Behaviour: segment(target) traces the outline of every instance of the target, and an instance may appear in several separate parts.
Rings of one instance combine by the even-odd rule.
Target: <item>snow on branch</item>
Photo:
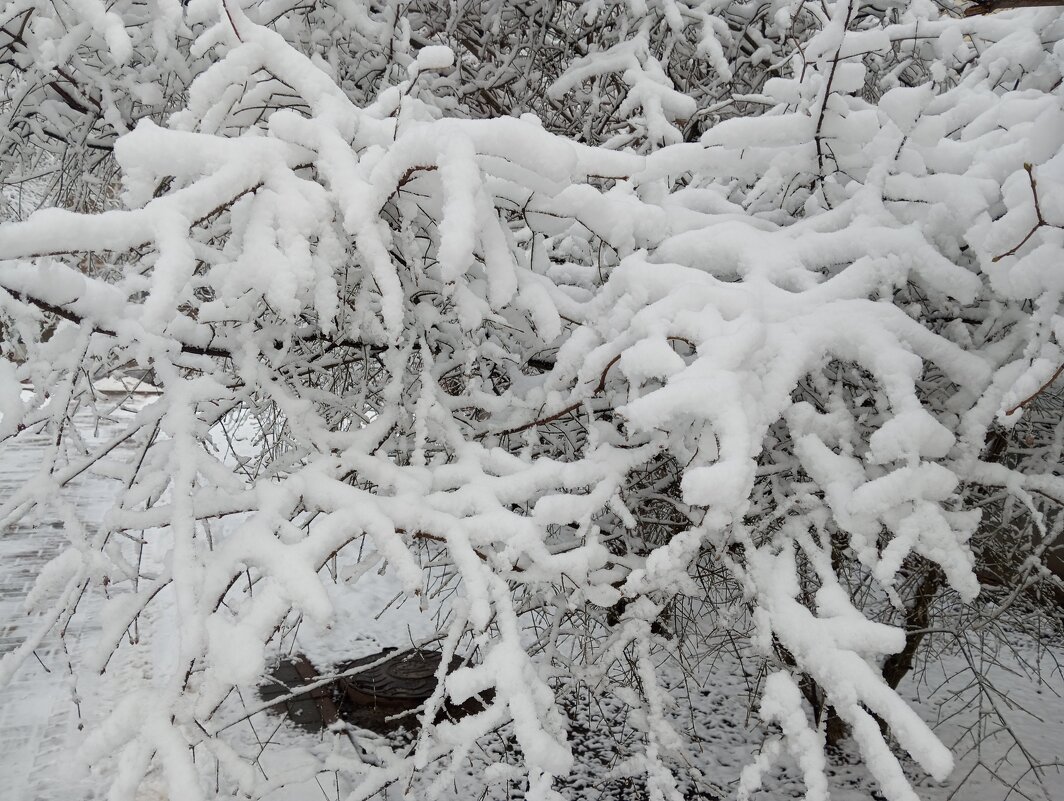
[[[784,752],[798,764],[811,799],[828,798],[825,708],[847,726],[863,761],[891,801],[915,799],[900,752],[941,781],[953,757],[884,675],[884,660],[911,647],[912,575],[931,570],[942,603],[976,604],[989,531],[980,492],[1008,486],[1048,532],[1039,502],[1062,503],[1047,412],[1063,362],[1059,231],[1064,222],[1059,14],[959,20],[916,2],[887,10],[854,2],[741,4],[422,4],[155,3],[67,1],[0,11],[1,202],[0,207],[0,447],[13,448],[46,434],[35,475],[0,508],[8,524],[37,509],[62,515],[69,545],[41,571],[29,599],[34,628],[0,663],[2,684],[99,596],[96,646],[71,658],[72,680],[122,687],[123,703],[93,710],[82,754],[112,778],[116,798],[163,779],[172,798],[260,797],[328,770],[357,799],[396,783],[431,798],[469,772],[483,785],[519,783],[528,798],[563,798],[584,757],[574,704],[592,697],[638,740],[608,778],[639,779],[652,799],[683,799],[689,733],[675,711],[683,686],[709,681],[705,644],[725,635],[767,669],[759,706],[766,748],[736,782],[749,798]],[[419,712],[417,744],[395,748],[337,722],[319,750],[292,751],[284,781],[264,770],[266,746],[241,744],[272,661],[307,631],[348,633],[380,612],[397,646],[443,644],[437,688]],[[71,483],[90,470],[114,483],[114,504],[100,520],[81,521],[69,501]],[[106,407],[97,382],[130,373],[158,388],[149,400]],[[1000,464],[983,452],[988,436],[1009,437],[1022,413],[1042,462],[1014,451]],[[369,609],[378,581],[388,583],[395,605]],[[119,422],[122,432],[101,445],[93,429]],[[432,631],[395,633],[415,617]],[[38,193],[35,211],[19,195],[21,185]],[[85,23],[59,33],[71,13]]]

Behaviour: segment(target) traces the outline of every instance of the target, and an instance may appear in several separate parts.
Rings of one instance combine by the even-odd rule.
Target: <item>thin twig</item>
[[[497,436],[505,436],[522,432],[531,428],[546,424],[557,420],[580,408],[585,401],[580,400],[554,413],[523,425],[496,433]],[[608,372],[621,358],[621,354],[618,354],[607,364],[592,395],[600,394],[605,388],[605,384]]]
[[[1009,416],[1024,407],[1052,385],[1056,380],[1064,371],[1064,363],[1062,363],[1048,380],[1033,393],[1029,396],[1006,411],[1004,415]]]
[[[223,0],[223,6],[230,24],[237,39],[241,44],[245,43],[238,30],[226,0]]]
[[[1036,223],[1023,239],[1015,246],[1012,249],[993,258],[991,262],[996,263],[1007,256],[1014,255],[1041,227],[1049,225],[1043,217],[1037,191],[1037,183],[1033,173],[1033,166],[1029,162],[1023,165],[1029,177],[1036,215]],[[1060,4],[1064,4],[1064,0],[1060,0]]]

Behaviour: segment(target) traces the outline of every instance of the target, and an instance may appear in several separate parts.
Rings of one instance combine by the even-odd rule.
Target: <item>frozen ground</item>
[[[959,757],[951,781],[941,786],[919,778],[921,796],[932,801],[1001,801],[1026,798],[1064,801],[1064,773],[1054,766],[1064,751],[1064,681],[1054,659],[1064,657],[1060,645],[1041,651],[1025,645],[996,655],[997,665],[980,670],[993,679],[993,690],[974,681],[973,660],[985,659],[973,639],[965,649],[948,649],[903,689]],[[0,801],[83,801],[102,797],[106,776],[85,772],[76,757],[86,730],[118,700],[114,695],[144,667],[133,648],[110,666],[106,683],[80,673],[76,684],[70,669],[93,642],[100,601],[90,595],[82,603],[67,632],[66,647],[51,635],[0,694]],[[751,680],[735,657],[723,657],[702,687],[687,687],[691,705],[677,710],[677,725],[694,733],[684,772],[692,800],[732,795],[739,772],[755,755],[762,733],[748,707]],[[358,564],[341,565],[332,593],[338,615],[335,627],[326,633],[303,623],[295,633],[299,645],[318,665],[372,653],[387,645],[401,647],[431,636],[436,629],[431,614],[399,600],[391,576],[368,569],[353,586],[343,584],[344,572],[358,571]],[[320,774],[316,783],[282,786],[307,753],[331,749],[320,736],[291,729],[278,718],[262,712],[231,727],[235,747],[245,755],[257,756],[262,776],[278,788],[267,797],[275,801],[343,798],[346,787],[332,774]],[[34,621],[25,616],[20,603],[38,570],[67,544],[61,520],[36,515],[0,535],[0,653],[8,653],[33,631]],[[632,742],[624,727],[608,727],[576,702],[572,737],[585,769],[562,788],[567,797],[584,801],[643,798],[637,786],[618,778],[606,780]],[[0,451],[0,496],[9,493],[36,472],[48,440],[33,436]],[[82,521],[90,525],[102,518],[116,489],[112,481],[86,474],[70,485],[67,496]],[[845,750],[836,755],[831,797],[839,801],[879,798],[866,773]],[[444,795],[457,801],[469,798],[515,798],[497,784],[482,797],[480,782],[488,754],[480,754],[456,772]],[[768,800],[801,797],[795,771],[784,768],[774,773],[758,797]],[[256,703],[250,689],[223,709],[220,718],[238,720],[244,707]],[[140,793],[143,801],[167,799],[161,785],[147,784]],[[508,748],[504,737],[487,747],[495,759]],[[391,787],[386,798],[401,798],[399,787]],[[1030,765],[1043,765],[1040,783]],[[106,437],[111,424],[103,423],[97,435]],[[279,648],[293,647],[293,637],[287,637]]]

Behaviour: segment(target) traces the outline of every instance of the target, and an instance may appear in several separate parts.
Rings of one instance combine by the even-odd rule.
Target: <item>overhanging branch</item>
[[[119,337],[115,331],[87,321],[84,317],[70,310],[19,291],[2,286],[2,289],[15,299],[78,325],[91,325],[93,333],[114,338]],[[186,354],[219,358],[231,358],[233,354],[230,350],[213,346],[200,346],[187,343],[180,343],[181,352]]]
[[[92,333],[118,339],[118,332],[89,321],[83,316],[63,306],[59,306],[21,291],[0,285],[0,289],[18,301],[30,305],[80,326],[91,326]],[[369,349],[373,354],[387,350],[386,346],[368,344],[360,341],[347,339],[335,340],[320,334],[315,334],[310,336],[298,338],[300,342],[306,344],[320,344],[331,350],[338,348]],[[216,345],[199,345],[178,341],[182,354],[223,359],[233,359],[233,350]],[[413,343],[412,350],[420,350],[420,343]]]

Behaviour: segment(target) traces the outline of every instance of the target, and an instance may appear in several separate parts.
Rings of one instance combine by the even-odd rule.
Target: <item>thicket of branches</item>
[[[438,790],[484,738],[513,735],[518,748],[485,776],[535,798],[555,798],[574,766],[566,698],[598,698],[639,734],[622,773],[641,777],[651,798],[683,798],[675,767],[686,733],[670,712],[683,693],[670,670],[704,683],[724,644],[760,665],[759,712],[771,735],[737,790],[743,798],[785,751],[797,760],[811,799],[826,798],[828,745],[849,735],[889,800],[915,798],[897,756],[906,753],[936,779],[950,773],[952,756],[895,690],[935,631],[951,639],[1050,620],[1062,586],[1053,549],[1061,528],[1064,163],[1064,17],[1054,8],[965,18],[952,4],[902,0],[389,2],[9,0],[0,11],[0,283],[2,447],[46,431],[54,444],[36,476],[0,507],[5,525],[41,506],[64,515],[71,547],[47,567],[28,600],[37,632],[0,662],[0,680],[9,680],[50,632],[63,631],[86,592],[108,595],[98,650],[77,670],[98,671],[151,636],[174,642],[143,657],[143,676],[86,744],[124,799],[153,771],[165,773],[173,798],[258,797],[273,789],[228,742],[235,690],[257,683],[277,642],[302,616],[328,622],[330,565],[364,552],[398,577],[412,601],[439,611],[441,649],[472,658],[444,681],[409,752],[368,754],[353,737],[304,768],[339,771],[361,799],[395,782],[421,797]],[[93,383],[134,371],[162,389],[102,445],[73,423],[76,412],[108,412]],[[82,525],[63,490],[88,469],[118,478],[123,489],[105,522]],[[491,690],[490,705],[462,721],[434,723],[439,706]],[[256,431],[253,445],[218,446],[239,427]],[[109,455],[132,442],[135,459],[118,464]]]

